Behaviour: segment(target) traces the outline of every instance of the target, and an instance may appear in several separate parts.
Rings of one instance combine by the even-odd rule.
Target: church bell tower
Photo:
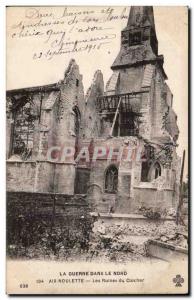
[[[133,6],[131,7],[127,26],[121,31],[121,46],[120,51],[111,68],[114,70],[122,67],[126,67],[144,61],[148,61],[156,59],[158,55],[158,43],[155,30],[154,16],[153,11],[153,6]]]

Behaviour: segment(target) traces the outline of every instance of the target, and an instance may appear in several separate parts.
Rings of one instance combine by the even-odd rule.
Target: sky
[[[63,79],[65,71],[71,58],[74,58],[79,66],[80,72],[83,76],[84,89],[85,93],[91,84],[95,71],[100,69],[103,74],[105,84],[113,72],[110,68],[120,49],[120,35],[121,31],[126,25],[130,7],[102,7],[94,6],[92,7],[43,7],[36,9],[27,9],[24,7],[7,7],[7,89],[14,89],[53,83]],[[178,124],[180,131],[177,150],[179,155],[182,156],[183,150],[186,149],[186,163],[184,175],[187,176],[188,152],[188,49],[187,33],[188,27],[186,7],[162,7],[154,7],[155,25],[159,48],[159,54],[164,54],[164,68],[168,78],[167,82],[173,94],[173,107],[178,117]],[[47,51],[55,49],[56,50],[61,41],[74,43],[83,39],[89,40],[94,39],[99,37],[104,38],[108,33],[108,38],[103,40],[103,45],[99,41],[89,44],[97,47],[96,48],[75,53],[73,52],[52,56],[46,55]],[[65,22],[61,24],[48,25],[48,23],[56,20]],[[72,49],[70,45],[64,49]],[[79,42],[83,46],[88,44]],[[22,25],[27,26],[22,30]],[[36,25],[45,23],[46,25]],[[97,23],[96,18],[100,19]],[[43,55],[39,58],[41,52]]]

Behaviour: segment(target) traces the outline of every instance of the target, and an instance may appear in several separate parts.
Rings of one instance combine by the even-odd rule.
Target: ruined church
[[[177,117],[173,109],[173,96],[166,82],[167,76],[163,67],[164,60],[163,55],[158,55],[158,42],[155,27],[153,8],[149,6],[133,6],[130,10],[129,16],[126,26],[121,33],[120,50],[111,67],[112,75],[104,87],[103,75],[100,70],[96,70],[91,86],[84,96],[82,76],[74,59],[71,60],[62,80],[53,84],[7,91],[7,190],[11,192],[26,192],[44,194],[55,194],[85,197],[88,203],[93,205],[94,209],[101,213],[138,213],[139,207],[175,208],[179,194],[179,170],[180,160],[176,152],[179,131],[177,125]],[[123,156],[118,160],[118,155],[121,147],[124,153],[130,149],[131,156],[128,160]],[[88,152],[89,160],[84,158],[76,159],[85,148]],[[75,149],[73,155],[67,154],[64,160],[64,149]],[[96,160],[91,160],[95,151],[99,151]],[[108,154],[113,150],[112,157]]]

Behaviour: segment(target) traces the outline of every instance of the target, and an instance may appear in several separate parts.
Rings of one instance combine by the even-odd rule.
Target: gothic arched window
[[[10,156],[14,154],[20,155],[23,160],[26,160],[30,158],[32,154],[33,146],[33,139],[34,135],[35,121],[38,117],[36,107],[32,100],[27,98],[23,97],[18,105],[15,109],[13,114],[14,116],[13,124],[12,143],[10,152]]]
[[[161,167],[159,163],[157,161],[154,166],[155,170],[155,179],[159,177],[160,175],[161,177]]]
[[[80,125],[80,121],[81,117],[80,116],[80,112],[77,106],[74,106],[73,109],[74,115],[75,113],[74,120],[74,132],[77,137],[79,134]]]
[[[117,170],[116,166],[112,165],[106,170],[105,177],[105,192],[108,193],[115,193],[117,192],[118,182],[118,168]]]

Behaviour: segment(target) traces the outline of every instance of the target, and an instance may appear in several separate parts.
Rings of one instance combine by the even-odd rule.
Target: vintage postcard
[[[188,175],[188,6],[167,7],[137,6],[41,6],[37,7],[11,6],[6,9],[7,23],[7,89],[6,93],[7,179],[7,273],[6,294],[189,294],[189,262]]]

